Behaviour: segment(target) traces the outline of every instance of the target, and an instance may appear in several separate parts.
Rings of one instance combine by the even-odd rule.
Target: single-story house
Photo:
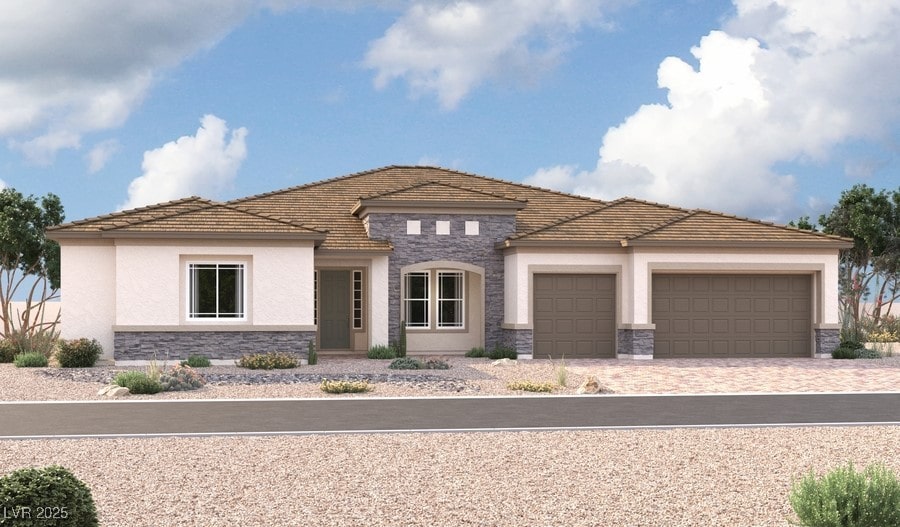
[[[604,201],[441,168],[417,166],[391,166],[225,202],[192,197],[63,224],[48,230],[49,237],[60,242],[64,309],[62,336],[97,338],[105,348],[105,358],[126,361],[185,357],[200,352],[214,359],[232,359],[245,353],[277,350],[305,354],[312,340],[321,353],[361,354],[372,346],[396,342],[404,322],[410,353],[461,353],[475,347],[513,346],[522,358],[827,357],[838,342],[838,250],[851,247],[851,240],[705,210],[690,210],[628,198]]]

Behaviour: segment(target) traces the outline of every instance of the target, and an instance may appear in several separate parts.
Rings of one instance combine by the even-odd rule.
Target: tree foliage
[[[0,191],[0,305],[4,337],[8,337],[14,330],[29,333],[45,329],[49,326],[55,326],[56,322],[44,322],[43,317],[44,302],[58,298],[60,284],[60,245],[46,237],[45,232],[47,228],[60,223],[64,220],[63,207],[59,198],[51,192],[39,199],[32,196],[26,197],[15,189],[7,188]],[[23,313],[11,313],[11,301],[19,295],[25,298],[26,307]]]
[[[819,220],[825,233],[854,238],[854,248],[842,251],[840,277],[842,311],[845,319],[845,327],[851,331],[853,336],[857,336],[862,316],[871,316],[875,326],[879,323],[883,313],[887,312],[900,295],[900,188],[893,191],[882,190],[877,192],[866,184],[859,184],[843,192],[838,203],[828,215],[822,215]],[[864,313],[863,303],[870,298],[873,304],[872,313]]]

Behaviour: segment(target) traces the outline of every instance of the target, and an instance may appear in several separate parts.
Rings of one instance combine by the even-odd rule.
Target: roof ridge
[[[569,222],[612,207],[618,204],[619,200],[615,200],[610,202],[606,202],[595,208],[566,216],[551,223],[530,231],[517,234],[509,237],[511,240],[523,238],[537,233],[542,232]]]
[[[220,205],[226,208],[250,215],[292,226],[319,233],[326,233],[329,231],[295,222],[285,219],[256,211],[249,210],[241,206],[229,203],[221,203]]]
[[[686,219],[694,215],[699,211],[693,210],[679,209],[685,212],[681,215],[670,219],[650,227],[646,230],[638,233],[634,235],[625,237],[623,241],[635,240],[653,232],[657,231]]]
[[[47,228],[53,230],[65,228],[72,226],[83,225],[100,221],[118,218],[124,218],[142,212],[146,212],[165,207],[183,203],[194,202],[203,203],[204,207],[214,202],[211,200],[194,195],[187,197],[134,208],[76,220]],[[166,217],[173,214],[177,214],[179,212],[173,212],[170,214],[165,214],[160,217]],[[140,220],[133,223],[134,224],[140,223],[146,220]]]
[[[220,202],[208,201],[205,206],[192,209],[177,211],[170,214],[154,217],[146,218],[123,225],[116,225],[101,227],[101,231],[112,231],[149,223],[160,220],[165,220],[217,208],[223,208],[234,211],[287,225],[300,228],[314,232],[323,233],[327,232],[310,227],[260,213],[253,212],[231,204]]]
[[[527,202],[527,200],[515,197],[508,196],[495,192],[478,189],[470,186],[460,185],[450,183],[442,181],[426,180],[421,180],[411,185],[405,186],[366,196],[361,196],[360,199],[373,199],[403,192],[409,190],[430,185],[436,185],[483,195],[497,198],[509,201]]]
[[[762,220],[723,212],[700,208],[692,210],[701,213],[706,213],[711,215],[735,219],[761,225],[769,226],[793,232],[797,232],[814,235],[831,239],[844,240],[848,239],[840,236],[817,231],[812,231],[770,221]]]

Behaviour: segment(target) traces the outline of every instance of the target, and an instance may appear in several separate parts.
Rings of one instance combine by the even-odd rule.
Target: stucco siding
[[[116,316],[116,270],[115,247],[111,245],[79,244],[63,244],[61,248],[61,303],[65,303],[62,313],[60,328],[62,338],[68,339],[85,337],[97,339],[103,348],[103,359],[112,359],[114,347],[113,327]]]

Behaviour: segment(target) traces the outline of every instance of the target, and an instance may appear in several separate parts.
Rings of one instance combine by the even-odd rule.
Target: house
[[[396,341],[405,322],[410,353],[460,353],[475,347],[514,346],[523,358],[826,357],[838,342],[838,254],[852,245],[850,240],[704,210],[690,210],[628,198],[608,202],[441,168],[413,166],[391,166],[225,202],[192,197],[69,223],[50,229],[47,235],[61,244],[64,315],[62,336],[98,338],[108,358],[125,361],[183,357],[199,352],[215,359],[231,359],[245,353],[275,350],[304,353],[312,340],[322,352],[363,353],[371,346]]]

